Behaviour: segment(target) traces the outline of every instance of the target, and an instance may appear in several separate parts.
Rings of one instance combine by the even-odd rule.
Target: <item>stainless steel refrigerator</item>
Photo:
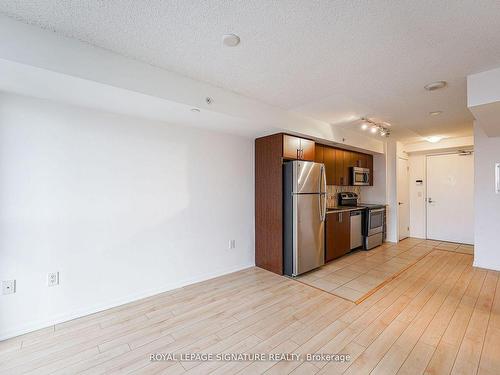
[[[316,268],[324,264],[325,250],[325,240],[326,198],[326,178],[324,164],[305,161],[291,161],[284,164],[284,265],[285,275],[296,276]]]

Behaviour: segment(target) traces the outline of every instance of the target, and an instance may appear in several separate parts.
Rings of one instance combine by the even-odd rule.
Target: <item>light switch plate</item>
[[[4,280],[6,281],[2,281],[2,289],[3,295],[12,294],[16,292],[16,280]]]

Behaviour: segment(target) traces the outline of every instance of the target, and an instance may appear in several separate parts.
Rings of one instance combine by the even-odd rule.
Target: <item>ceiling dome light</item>
[[[370,130],[373,134],[377,132],[378,128],[375,126],[373,126]]]
[[[437,116],[443,113],[442,111],[433,111],[428,113],[432,116]]]
[[[197,108],[193,108],[192,107],[191,112],[195,113],[199,113],[200,111],[201,110]]]
[[[433,91],[436,90],[441,89],[447,86],[447,82],[445,81],[437,81],[428,84],[424,86],[425,89],[429,91]]]
[[[233,47],[237,46],[240,42],[240,37],[234,34],[226,34],[224,35],[223,36],[223,44],[228,47]]]
[[[367,130],[369,126],[368,123],[364,122],[361,126],[362,131],[363,130]]]
[[[439,136],[429,136],[431,137],[427,137],[426,140],[431,143],[437,143],[443,139],[443,137]]]

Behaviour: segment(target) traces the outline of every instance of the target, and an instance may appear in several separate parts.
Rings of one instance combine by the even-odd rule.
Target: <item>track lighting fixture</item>
[[[371,133],[376,134],[377,132],[380,136],[385,137],[389,137],[390,135],[390,129],[387,127],[391,125],[385,122],[381,123],[378,123],[368,118],[363,117],[361,120],[362,121],[361,128],[363,130],[367,130],[369,129]]]

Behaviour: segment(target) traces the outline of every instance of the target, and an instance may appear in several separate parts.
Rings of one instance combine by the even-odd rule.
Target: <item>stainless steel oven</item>
[[[384,214],[385,208],[381,208],[373,209],[367,208],[367,235],[370,236],[378,233],[382,233],[383,231]]]
[[[370,177],[370,169],[357,167],[351,167],[351,181],[352,185],[357,186],[365,186],[369,185]]]
[[[363,245],[364,249],[368,250],[380,245],[383,243],[384,220],[385,210],[385,206],[379,205],[366,205],[365,214],[365,221],[363,231]]]

